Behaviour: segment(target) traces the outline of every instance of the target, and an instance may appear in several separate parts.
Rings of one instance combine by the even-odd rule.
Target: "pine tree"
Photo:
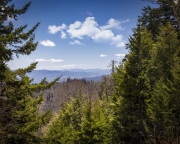
[[[68,144],[73,143],[77,143],[77,144],[81,143],[78,138],[78,136],[81,130],[82,118],[83,117],[84,97],[81,92],[80,90],[76,99],[71,99],[71,101],[69,102],[65,102],[63,106],[60,110],[58,114],[54,117],[47,130],[44,138],[45,142],[49,144],[59,143],[62,144],[66,143]]]
[[[180,26],[180,1],[178,0],[142,0],[144,1],[148,1],[152,3],[157,4],[162,8],[163,12],[167,13],[166,14],[170,12],[170,14],[173,14],[169,16],[169,15],[167,16],[171,19],[172,17],[177,23],[178,27],[175,28],[179,28]],[[174,16],[175,18],[175,19],[173,18]]]
[[[143,8],[142,11],[142,15],[138,17],[138,19],[141,23],[141,25],[145,26],[152,34],[153,40],[157,41],[156,40],[158,33],[159,35],[160,30],[159,28],[164,25],[166,25],[167,22],[170,22],[177,30],[178,32],[179,28],[177,20],[174,15],[172,7],[170,7],[168,3],[162,3],[158,6],[160,7],[153,8],[149,6]]]
[[[179,66],[179,61],[178,63],[179,56],[178,54],[180,49],[179,45],[178,34],[174,28],[173,27],[173,26],[168,23],[166,25],[160,28],[160,32],[158,37],[157,38],[156,48],[154,52],[152,60],[154,64],[154,71],[156,71],[156,74],[154,86],[152,88],[152,97],[149,104],[149,108],[148,110],[151,121],[153,125],[152,132],[152,134],[155,140],[158,139],[162,140],[162,137],[158,138],[159,136],[164,135],[166,131],[170,128],[174,127],[174,128],[179,126],[179,106],[176,102],[178,101],[179,97],[179,89],[177,81],[178,81],[178,75],[179,75],[177,71]]]
[[[90,96],[89,99],[87,101],[86,107],[84,113],[83,121],[81,125],[81,130],[78,136],[78,139],[81,144],[103,144],[109,144],[111,141],[111,132],[108,124],[109,124],[106,118],[105,117],[105,113],[104,113],[101,105],[101,101],[93,102],[92,98]]]
[[[18,20],[18,16],[25,13],[28,9],[31,3],[27,3],[22,9],[16,9],[14,4],[11,4],[11,0],[0,0],[0,70],[0,118],[0,139],[1,143],[40,143],[41,138],[37,136],[36,132],[44,125],[48,122],[51,116],[51,112],[49,111],[38,115],[38,105],[42,102],[43,98],[41,94],[36,99],[34,96],[35,93],[39,92],[44,89],[49,88],[60,78],[58,78],[49,83],[45,83],[46,79],[44,79],[38,84],[35,85],[31,82],[34,81],[25,75],[35,69],[37,63],[32,63],[29,67],[13,71],[8,67],[7,62],[13,60],[13,55],[19,56],[20,55],[28,55],[37,48],[37,42],[34,42],[35,37],[34,33],[39,24],[38,23],[31,29],[26,32],[23,31],[27,28],[27,24],[18,28],[14,28],[12,21],[8,23],[5,21],[9,18],[13,18],[14,20]]]
[[[117,95],[120,97],[120,101],[117,103],[117,107],[115,113],[114,124],[119,126],[115,128],[117,132],[116,139],[116,143],[122,142],[129,143],[139,143],[144,142],[147,135],[147,118],[146,111],[147,109],[146,100],[149,99],[149,79],[147,74],[147,70],[149,62],[150,56],[150,52],[153,46],[153,42],[151,38],[151,34],[142,27],[139,24],[136,29],[133,29],[133,35],[129,39],[129,44],[127,44],[127,49],[129,50],[129,54],[125,58],[124,63],[119,72],[118,70],[116,84],[117,82],[116,91]]]

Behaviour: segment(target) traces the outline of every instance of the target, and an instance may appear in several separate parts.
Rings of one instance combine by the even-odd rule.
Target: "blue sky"
[[[34,61],[38,61],[37,69],[61,70],[62,69],[76,69],[74,68],[88,69],[97,68],[106,69],[112,59],[119,62],[128,51],[125,48],[125,44],[128,43],[128,37],[132,34],[132,30],[136,25],[138,16],[141,15],[141,11],[143,7],[149,4],[141,1],[142,0],[33,0],[29,10],[25,14],[20,16],[18,21],[12,21],[16,27],[26,24],[28,24],[27,30],[29,29],[38,22],[42,22],[36,31],[36,37],[35,41],[39,41],[36,51],[32,52],[32,54],[28,56],[20,56],[18,60],[14,55],[14,60],[8,63],[11,69],[24,68]],[[17,8],[20,8],[30,0],[14,0],[13,2]]]

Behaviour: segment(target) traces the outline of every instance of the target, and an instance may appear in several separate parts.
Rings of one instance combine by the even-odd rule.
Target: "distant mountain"
[[[60,80],[60,81],[64,81],[68,78],[74,79],[75,78],[80,79],[84,78],[88,80],[93,80],[97,81],[100,80],[103,75],[108,75],[110,73],[110,69],[67,69],[63,70],[35,70],[28,74],[29,77],[34,79],[33,83],[37,83],[40,82],[45,76],[47,79],[47,81],[51,81],[56,78],[60,76],[62,76]]]
[[[101,80],[105,75],[100,75],[102,76],[90,77],[86,77],[82,78],[85,79],[89,81],[91,81],[92,80],[96,82]]]

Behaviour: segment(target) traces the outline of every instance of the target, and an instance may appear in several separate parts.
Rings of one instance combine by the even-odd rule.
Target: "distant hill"
[[[108,75],[110,73],[110,69],[84,69],[86,70],[82,69],[66,69],[64,70],[35,70],[28,74],[29,77],[34,79],[33,83],[37,83],[40,82],[45,76],[47,79],[47,81],[51,81],[56,78],[60,76],[62,76],[60,80],[60,81],[64,81],[68,78],[74,79],[75,78],[80,79],[84,78],[84,79],[97,81],[100,80],[103,75]]]

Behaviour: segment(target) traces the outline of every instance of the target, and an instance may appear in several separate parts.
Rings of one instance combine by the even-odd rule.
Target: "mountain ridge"
[[[65,69],[63,70],[34,70],[30,73],[27,74],[29,77],[34,79],[33,82],[33,83],[37,83],[40,82],[45,76],[47,79],[47,81],[51,81],[56,78],[60,76],[61,76],[60,82],[64,81],[68,78],[75,79],[73,78],[79,79],[83,79],[83,78],[87,80],[96,80],[94,81],[100,80],[102,76],[107,75],[110,73],[110,69]]]

